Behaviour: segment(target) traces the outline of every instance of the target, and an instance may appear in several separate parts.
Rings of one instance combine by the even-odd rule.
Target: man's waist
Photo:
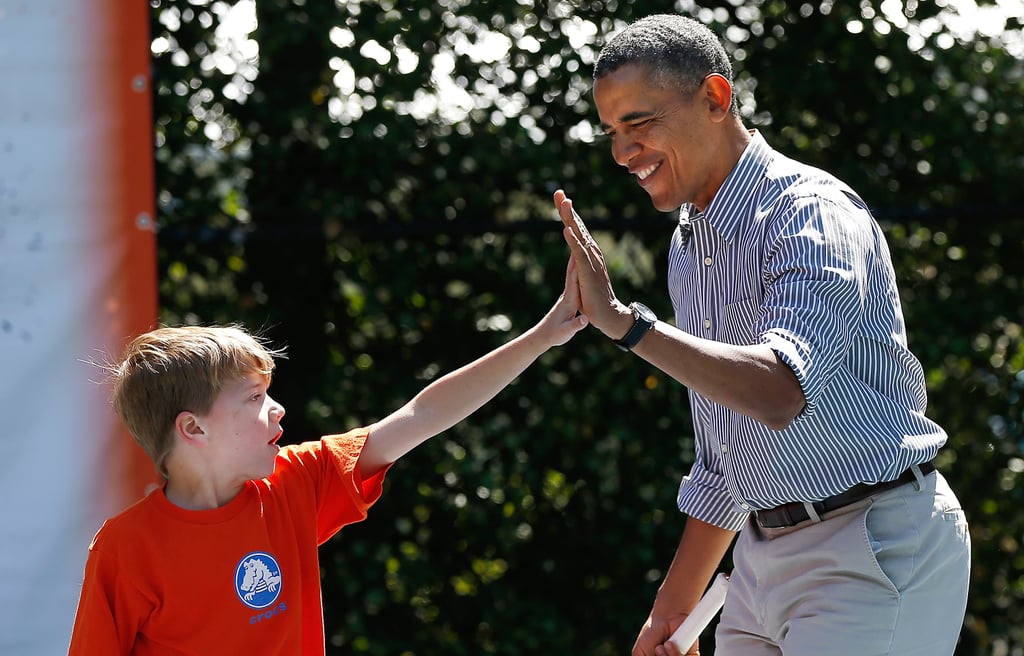
[[[758,524],[764,528],[782,528],[794,526],[810,519],[815,515],[820,516],[834,511],[880,493],[915,481],[918,476],[924,476],[935,470],[934,462],[929,461],[905,470],[900,476],[890,481],[869,484],[865,483],[858,484],[843,492],[815,502],[794,502],[782,504],[773,508],[755,511]]]

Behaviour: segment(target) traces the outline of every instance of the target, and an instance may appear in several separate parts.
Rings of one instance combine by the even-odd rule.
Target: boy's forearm
[[[545,352],[550,348],[551,344],[545,341],[536,326],[528,331],[478,359],[432,382],[406,405],[371,427],[370,435],[360,458],[360,467],[365,475],[395,461],[424,441],[461,421],[492,399]]]
[[[588,319],[580,314],[579,289],[574,262],[567,265],[565,290],[546,315],[535,325],[523,334],[471,363],[446,375],[430,384],[406,405],[371,427],[359,461],[360,472],[364,475],[370,475],[393,462],[427,439],[449,428],[479,409],[520,374],[542,354],[555,345],[563,344],[587,325]]]
[[[416,396],[410,404],[414,406],[418,419],[423,425],[421,430],[430,436],[451,427],[481,407],[506,387],[551,346],[543,342],[534,328],[476,360],[446,375],[430,384]]]

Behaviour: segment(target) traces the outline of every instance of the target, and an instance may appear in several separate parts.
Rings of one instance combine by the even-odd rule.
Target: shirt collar
[[[703,213],[690,203],[684,204],[680,209],[680,224],[705,219],[727,241],[731,241],[737,230],[744,213],[742,209],[749,200],[752,189],[763,176],[765,170],[773,159],[774,152],[758,130],[752,130],[750,141],[732,170]]]

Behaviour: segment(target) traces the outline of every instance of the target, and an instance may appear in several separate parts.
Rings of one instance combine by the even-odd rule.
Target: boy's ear
[[[177,416],[175,420],[175,431],[177,436],[189,442],[193,442],[199,440],[205,440],[206,436],[198,417],[193,413],[189,411],[182,411]]]

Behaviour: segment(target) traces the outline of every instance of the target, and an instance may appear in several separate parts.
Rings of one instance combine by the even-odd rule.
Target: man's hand
[[[687,615],[683,614],[669,618],[657,618],[650,616],[641,630],[631,652],[632,656],[699,656],[699,644],[695,642],[684,655],[669,639],[677,628],[681,625]]]
[[[554,204],[564,225],[563,234],[575,262],[579,281],[581,308],[592,324],[613,340],[624,336],[634,322],[632,311],[617,299],[612,286],[602,251],[587,229],[579,215],[574,211],[572,202],[561,189],[554,193]]]

